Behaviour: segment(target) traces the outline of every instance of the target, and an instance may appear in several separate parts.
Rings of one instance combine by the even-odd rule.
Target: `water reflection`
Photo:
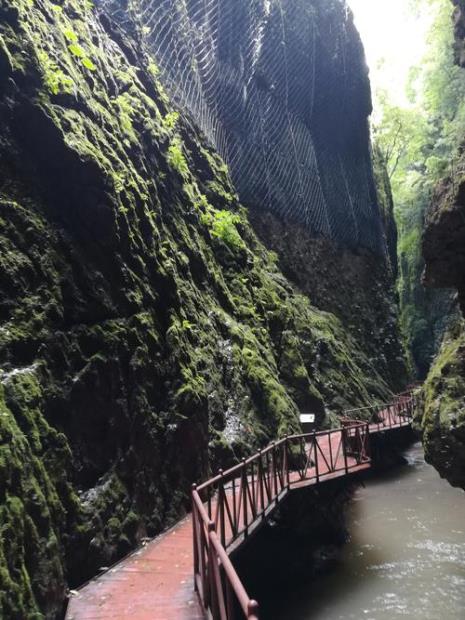
[[[332,573],[299,590],[274,606],[273,620],[391,620],[397,618],[423,620],[465,620],[465,494],[460,490],[454,489],[441,479],[433,468],[425,463],[420,445],[415,445],[406,454],[408,465],[367,483],[366,487],[358,491],[349,510],[349,528],[352,538],[344,549],[339,563]]]

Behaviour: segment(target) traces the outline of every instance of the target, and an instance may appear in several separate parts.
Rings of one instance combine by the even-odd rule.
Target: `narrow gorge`
[[[301,414],[311,414],[312,431],[329,431],[338,431],[355,408],[358,425],[406,426],[412,411],[407,396],[393,397],[428,374],[414,426],[423,437],[426,456],[451,483],[465,488],[465,337],[458,307],[465,310],[463,153],[451,176],[436,184],[423,238],[426,286],[448,289],[433,311],[442,317],[435,338],[422,340],[429,353],[415,357],[408,329],[410,306],[398,285],[411,273],[409,259],[398,250],[407,236],[398,219],[388,158],[370,125],[372,94],[363,45],[346,0],[15,0],[0,3],[0,530],[0,618],[7,620],[59,620],[78,587],[166,530],[191,511],[191,487],[281,439],[303,433]],[[369,461],[364,447],[353,448],[360,430],[342,432],[346,472]],[[455,57],[464,65],[465,5],[455,2]],[[342,482],[340,492],[315,500],[325,519],[333,502],[341,513],[350,494]],[[454,299],[458,289],[458,304],[446,317],[438,308]],[[429,365],[446,328],[446,336],[430,370]],[[286,458],[299,462],[296,446]],[[316,449],[309,466],[319,467]],[[378,409],[391,401],[398,409]]]

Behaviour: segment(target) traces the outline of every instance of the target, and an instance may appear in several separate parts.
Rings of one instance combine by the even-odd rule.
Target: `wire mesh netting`
[[[367,119],[371,106],[368,78],[361,43],[344,0],[129,0],[100,0],[100,6],[123,25],[137,22],[160,71],[160,77],[174,101],[189,113],[226,162],[242,201],[300,223],[314,232],[351,245],[361,245],[376,251],[386,251],[372,173]]]

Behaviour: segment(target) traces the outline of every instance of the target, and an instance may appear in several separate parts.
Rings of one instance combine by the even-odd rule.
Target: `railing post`
[[[243,505],[243,516],[245,531],[245,536],[247,536],[248,524],[248,519],[247,496],[247,483],[248,485],[246,466],[246,460],[244,457],[242,460],[242,485],[243,499],[242,497]]]
[[[259,606],[256,600],[250,600],[248,604],[247,613],[247,620],[259,620]]]
[[[263,468],[262,451],[260,448],[259,453],[259,459],[258,474],[259,486],[260,500],[262,516],[263,520],[265,518],[264,513],[265,511],[264,492]]]
[[[347,448],[346,444],[347,438],[347,427],[343,427],[341,433],[342,431],[342,446],[344,459],[344,463],[346,475],[348,474],[348,467]]]
[[[329,449],[330,461],[330,471],[333,472],[336,468],[333,462],[333,458],[332,443],[331,434],[329,431],[328,436]]]
[[[233,529],[233,533],[234,537],[236,536],[239,528],[238,521],[237,509],[236,488],[236,479],[237,478],[233,477],[232,482],[232,488],[233,510],[233,520],[234,524]]]
[[[301,482],[306,479],[306,474],[309,468],[309,463],[311,458],[311,454],[312,448],[309,441],[309,453],[307,456],[306,449],[306,442],[304,438],[300,437],[298,439],[299,456],[298,463],[298,471]]]
[[[367,423],[366,426],[365,448],[365,454],[366,458],[371,459],[371,443],[370,436],[369,423]]]
[[[277,475],[276,453],[276,442],[272,442],[272,460],[273,478],[273,482],[275,499],[276,499],[278,494]]]
[[[226,502],[224,483],[224,473],[222,469],[219,469],[218,473],[220,477],[219,485],[219,489],[218,500],[219,504],[218,508],[219,510],[220,528],[220,532],[221,540],[223,547],[226,547],[225,510],[225,500]]]
[[[193,497],[195,492],[196,492],[197,486],[196,484],[192,484],[192,491],[191,495],[192,499],[192,517],[193,539],[193,553],[194,575],[194,588],[197,593],[198,589],[196,576],[198,571],[199,565],[198,551],[197,542],[197,535],[198,537],[197,528],[197,515],[196,504]]]
[[[214,584],[213,577],[212,554],[212,546],[210,538],[210,532],[216,532],[216,527],[214,522],[210,520],[208,523],[207,528],[206,547],[207,557],[206,574],[203,581],[204,585],[204,604],[206,609],[212,609],[212,604],[214,604]],[[208,582],[208,588],[205,586]]]
[[[281,440],[279,443],[279,456],[278,479],[278,485],[281,492],[286,485],[285,468],[286,467],[285,462],[286,457],[285,448],[285,443]]]
[[[315,460],[316,480],[318,484],[319,482],[319,470],[318,457],[317,442],[317,438],[316,433],[313,433],[313,440],[314,450]]]
[[[284,451],[285,449],[285,470],[287,486],[288,490],[290,487],[290,479],[289,458],[289,437],[287,434],[285,437]]]
[[[270,470],[271,472],[270,465],[269,451],[268,449],[265,453],[266,463],[265,472],[267,483],[267,488],[266,486],[267,494],[267,502],[271,504],[272,498],[272,484]]]
[[[209,606],[213,618],[218,618],[219,602],[215,581],[215,562],[217,562],[210,536],[211,532],[216,532],[215,522],[211,521],[208,524],[208,547],[207,551],[208,563],[208,571],[209,593],[207,606],[207,610]]]

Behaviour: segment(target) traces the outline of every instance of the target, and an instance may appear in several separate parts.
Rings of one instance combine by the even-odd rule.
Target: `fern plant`
[[[44,84],[51,94],[56,95],[64,93],[68,94],[72,94],[74,87],[74,83],[71,77],[67,76],[61,69],[54,60],[51,59],[46,52],[42,51],[38,53],[38,59],[42,70],[43,76]]]
[[[183,146],[180,138],[178,135],[171,143],[168,149],[168,162],[170,166],[178,172],[181,176],[186,177],[189,173],[189,168],[182,149]]]
[[[211,229],[212,235],[222,240],[226,245],[237,249],[243,247],[244,243],[237,229],[236,225],[241,221],[239,215],[226,210],[221,210],[219,211],[215,211],[212,215]]]

